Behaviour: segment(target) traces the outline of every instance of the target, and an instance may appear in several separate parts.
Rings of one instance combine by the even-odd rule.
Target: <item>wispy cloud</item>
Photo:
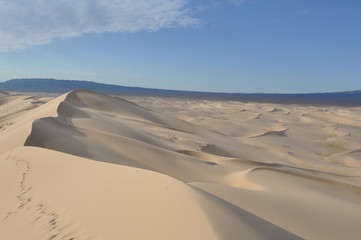
[[[36,45],[49,43],[56,38],[65,38],[77,36],[87,33],[119,32],[156,31],[163,28],[180,27],[184,27],[197,24],[198,20],[190,16],[187,7],[186,9],[187,0],[0,0],[0,52],[23,49],[30,45]]]
[[[227,0],[227,3],[231,5],[239,6],[249,1],[247,0]]]
[[[310,10],[308,9],[304,9],[300,11],[300,14],[305,15],[309,15],[310,14]]]

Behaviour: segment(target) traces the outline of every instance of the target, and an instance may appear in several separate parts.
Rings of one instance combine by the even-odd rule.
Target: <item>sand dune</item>
[[[83,90],[77,90],[53,99],[0,93],[0,191],[2,195],[0,206],[0,239],[212,239],[360,239],[361,233],[358,224],[361,220],[361,137],[360,108],[320,107],[269,104],[131,97],[127,100]]]

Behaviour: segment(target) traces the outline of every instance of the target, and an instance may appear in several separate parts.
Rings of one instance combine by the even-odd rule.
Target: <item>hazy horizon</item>
[[[112,86],[112,85],[121,87],[147,89],[161,90],[161,91],[165,90],[166,91],[175,91],[196,92],[202,93],[229,94],[268,94],[272,95],[273,94],[278,95],[278,94],[282,95],[286,95],[288,94],[292,95],[305,94],[321,94],[334,93],[361,92],[361,89],[346,90],[342,91],[332,92],[287,92],[289,93],[281,92],[219,92],[189,90],[176,89],[156,88],[148,88],[140,86],[133,86],[121,85],[114,83],[105,83],[94,81],[75,79],[66,79],[44,78],[12,78],[14,79],[9,79],[4,81],[0,81],[0,83],[4,83],[13,80],[45,80],[66,81],[87,82],[91,83],[100,84],[104,84]],[[0,91],[2,90],[0,85]]]

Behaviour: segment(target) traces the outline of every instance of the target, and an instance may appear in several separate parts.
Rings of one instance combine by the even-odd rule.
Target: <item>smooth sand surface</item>
[[[83,90],[77,90],[52,99],[45,96],[22,96],[0,92],[0,239],[67,239],[297,239],[361,239],[361,203],[361,108],[325,107],[178,99],[150,97],[130,97],[126,100]]]

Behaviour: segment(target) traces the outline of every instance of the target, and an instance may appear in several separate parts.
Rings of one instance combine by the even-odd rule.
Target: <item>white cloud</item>
[[[65,38],[77,36],[87,33],[119,32],[156,31],[162,28],[183,27],[193,25],[198,23],[197,19],[191,17],[186,7],[187,0],[0,0],[0,52],[3,52],[22,49],[29,45],[34,45],[50,43],[55,38]]]

